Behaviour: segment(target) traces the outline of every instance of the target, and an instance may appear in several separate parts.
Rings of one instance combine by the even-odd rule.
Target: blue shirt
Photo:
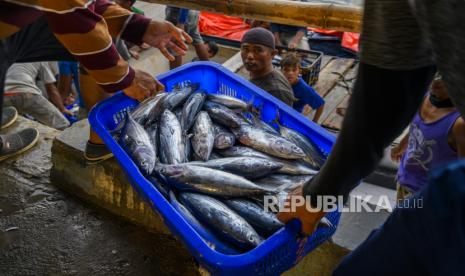
[[[72,75],[73,82],[76,89],[76,91],[78,95],[78,103],[80,107],[84,107],[84,102],[82,98],[80,88],[79,81],[78,64],[77,62],[65,61],[60,61],[59,63],[58,61],[59,69],[59,74],[62,75]]]
[[[304,106],[308,104],[313,110],[317,109],[323,105],[324,101],[322,97],[310,86],[301,78],[299,78],[298,82],[292,86],[293,91],[294,93],[294,97],[298,99],[293,105],[294,109],[302,113]]]

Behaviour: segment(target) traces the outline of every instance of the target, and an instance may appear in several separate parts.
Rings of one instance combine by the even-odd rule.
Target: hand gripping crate
[[[212,249],[170,203],[158,191],[142,174],[130,158],[113,137],[110,133],[125,116],[126,112],[134,108],[138,103],[134,100],[129,98],[121,92],[99,103],[90,113],[89,120],[93,128],[105,142],[120,164],[134,188],[150,203],[154,210],[160,214],[168,228],[183,241],[200,265],[214,275],[277,275],[293,267],[307,254],[334,234],[341,214],[337,211],[326,214],[328,219],[335,227],[320,227],[313,235],[306,237],[300,236],[300,222],[296,220],[289,223],[254,249],[240,255],[226,255]],[[210,93],[219,93],[240,98],[247,102],[253,101],[254,106],[262,108],[262,119],[269,122],[275,119],[278,109],[282,124],[295,130],[307,136],[319,149],[324,154],[328,154],[335,140],[327,131],[307,119],[269,94],[219,65],[209,62],[194,62],[161,75],[157,78],[166,86],[167,91],[172,90],[175,85],[186,85],[190,83],[200,83],[200,87]]]

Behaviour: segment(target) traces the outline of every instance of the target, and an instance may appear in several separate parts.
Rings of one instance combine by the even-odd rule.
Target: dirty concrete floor
[[[122,221],[105,212],[88,205],[57,189],[50,184],[48,175],[51,167],[50,154],[51,141],[58,132],[42,126],[39,145],[21,157],[0,163],[0,275],[188,275],[197,269],[192,267],[192,260],[186,257],[185,248],[178,248],[178,244],[171,237],[151,234],[141,228]],[[12,128],[25,127],[34,123],[21,118]],[[160,248],[159,244],[172,244],[169,249]]]

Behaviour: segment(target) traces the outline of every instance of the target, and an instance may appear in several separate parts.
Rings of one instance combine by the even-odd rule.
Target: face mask
[[[454,105],[450,99],[442,100],[438,99],[436,96],[436,95],[430,93],[429,98],[430,103],[437,108],[449,108],[454,107]]]

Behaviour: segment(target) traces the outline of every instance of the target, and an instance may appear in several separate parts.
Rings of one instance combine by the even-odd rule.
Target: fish
[[[186,164],[179,164],[177,165],[158,165],[155,170],[159,173],[173,180],[172,184],[178,189],[182,191],[189,191],[196,192],[223,197],[238,197],[257,196],[271,193],[271,191],[267,190],[240,176],[226,172],[205,167],[197,166]]]
[[[214,148],[217,149],[225,149],[231,147],[235,144],[235,135],[223,127],[217,124],[213,124],[214,132],[215,136],[214,141]]]
[[[246,122],[235,113],[235,112],[228,108],[219,104],[210,101],[206,101],[203,108],[207,111],[213,121],[217,123],[225,126],[229,128],[237,128]]]
[[[272,235],[284,226],[282,222],[278,220],[275,214],[265,211],[264,208],[249,200],[235,198],[237,199],[230,199],[222,200],[225,204],[248,222],[257,232],[260,236],[268,237]]]
[[[155,176],[153,175],[151,175],[148,177],[147,178],[149,181],[160,193],[163,196],[168,199],[169,197],[169,191],[170,193],[169,185],[168,185],[159,179]]]
[[[145,123],[149,116],[149,114],[151,110],[158,102],[161,99],[166,96],[166,92],[164,92],[147,98],[143,101],[133,110],[132,110],[131,114],[134,120],[138,123],[142,125],[145,125]]]
[[[313,177],[313,175],[300,175],[292,176],[280,174],[273,174],[266,177],[254,180],[254,183],[259,186],[264,187],[271,190],[286,190],[294,188],[292,187],[302,186],[310,181]]]
[[[147,128],[147,135],[148,133],[152,145],[154,149],[156,161],[158,161],[157,155],[158,157],[159,139],[159,135],[158,131],[159,131],[158,123],[154,122],[151,126]]]
[[[192,149],[193,147],[194,152],[201,160],[205,161],[209,160],[211,152],[212,152],[215,139],[214,131],[212,122],[207,112],[201,111],[198,116],[193,126]]]
[[[303,150],[293,143],[285,138],[273,134],[252,126],[243,124],[240,128],[235,129],[231,129],[235,135],[237,140],[243,144],[276,157],[279,157],[285,159],[300,159],[305,157]]]
[[[274,157],[265,153],[258,151],[248,147],[234,146],[223,150],[216,150],[219,154],[225,157],[255,157],[262,158],[273,161],[282,165],[282,167],[275,173],[294,175],[313,175],[318,172],[297,161],[287,160],[282,159]]]
[[[216,234],[211,231],[202,223],[182,204],[178,200],[174,192],[170,190],[169,197],[171,204],[174,208],[186,221],[201,237],[211,248],[217,251],[226,254],[233,255],[241,253],[231,244],[228,244],[218,238]]]
[[[261,178],[267,175],[271,174],[281,168],[283,166],[280,164],[266,159],[254,157],[230,157],[228,158],[224,158],[212,160],[205,162],[191,162],[186,164],[205,167],[228,172],[244,177],[248,179],[252,179]]]
[[[192,153],[192,144],[191,140],[192,136],[191,134],[184,134],[182,138],[183,138],[184,148],[184,157],[183,161],[185,162],[189,162],[191,159],[193,154]]]
[[[126,122],[121,132],[120,137],[120,143],[124,149],[132,159],[144,175],[150,175],[154,169],[156,161],[155,155],[155,151],[150,140],[149,136],[143,127],[139,124],[133,119],[131,114],[127,114]]]
[[[154,99],[155,102],[151,108],[148,114],[147,119],[144,124],[145,128],[151,125],[155,122],[159,120],[161,115],[164,110],[163,107],[164,101],[168,95],[168,93],[160,93],[162,94],[158,94],[156,100]]]
[[[161,162],[165,164],[177,164],[185,162],[185,141],[183,138],[183,136],[180,123],[174,114],[170,111],[166,109],[161,116],[159,128],[159,132],[160,156]]]
[[[206,98],[206,94],[202,91],[198,91],[190,96],[187,100],[183,107],[181,119],[181,127],[184,133],[187,133],[193,125],[198,114],[201,109]]]
[[[192,193],[180,193],[179,198],[181,202],[198,220],[206,225],[221,237],[242,249],[247,250],[254,248],[260,244],[263,240],[249,223],[235,212],[233,211],[220,201],[214,198],[204,195]]]
[[[165,99],[163,104],[163,108],[166,109],[172,110],[179,106],[180,105],[184,104],[184,103],[190,95],[198,89],[199,85],[198,83],[191,85],[181,88],[176,88],[170,93],[168,93],[168,95]]]
[[[209,94],[208,96],[208,100],[212,102],[220,104],[231,109],[235,109],[246,110],[249,108],[249,105],[245,102],[237,98],[225,95],[219,94]]]
[[[266,131],[273,134],[277,135],[281,135],[280,132],[269,124],[260,119],[257,115],[252,112],[246,112],[248,113],[243,113],[244,117],[246,117],[250,124],[256,127]]]
[[[182,107],[179,107],[177,108],[172,111],[175,115],[179,121],[181,121],[182,115]]]
[[[210,155],[210,159],[208,160],[220,159],[218,158],[223,158],[221,155],[213,151]]]
[[[280,125],[280,131],[281,135],[291,141],[297,145],[302,149],[305,154],[304,158],[302,160],[311,166],[315,169],[320,169],[325,161],[325,158],[313,144],[305,136],[298,132],[286,127]]]

